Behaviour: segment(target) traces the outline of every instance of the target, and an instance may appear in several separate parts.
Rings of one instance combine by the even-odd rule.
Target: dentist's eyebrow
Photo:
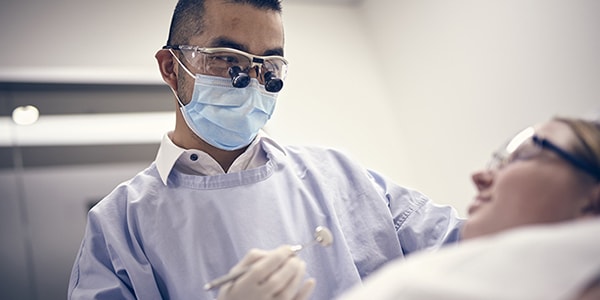
[[[250,53],[249,52],[248,48],[244,45],[225,37],[219,37],[210,42],[210,47],[223,47],[235,49]],[[279,47],[278,48],[270,49],[261,54],[257,55],[264,56],[269,56],[274,55],[283,56],[283,49]]]

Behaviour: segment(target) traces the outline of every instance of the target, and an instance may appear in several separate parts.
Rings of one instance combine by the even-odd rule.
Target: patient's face
[[[497,170],[486,170],[478,172],[473,175],[473,181],[478,189],[478,193],[469,209],[469,217],[462,231],[462,237],[466,239],[489,234],[516,227],[526,225],[557,222],[574,219],[582,216],[582,209],[589,201],[589,196],[592,183],[590,178],[551,151],[545,149],[530,158],[514,161]],[[567,125],[556,121],[551,121],[535,127],[536,135],[552,142],[562,149],[572,153],[572,143],[576,142],[575,136]]]

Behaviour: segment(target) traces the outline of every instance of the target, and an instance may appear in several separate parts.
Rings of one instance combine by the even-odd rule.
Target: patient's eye
[[[530,141],[525,142],[521,145],[508,157],[507,162],[508,163],[521,160],[528,160],[533,158],[539,154],[541,150],[541,147],[529,140]]]

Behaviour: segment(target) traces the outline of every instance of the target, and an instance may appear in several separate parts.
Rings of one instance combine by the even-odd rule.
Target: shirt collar
[[[168,176],[178,158],[186,150],[179,147],[173,143],[169,136],[169,133],[165,133],[163,137],[156,157],[155,162],[158,171],[162,181],[166,186]]]
[[[163,137],[155,161],[158,172],[163,183],[167,184],[168,177],[172,170],[176,165],[186,173],[208,176],[222,174],[226,173],[214,159],[205,152],[195,149],[184,149],[174,144],[170,138],[167,132]],[[245,152],[240,155],[233,163],[228,171],[230,173],[237,172],[257,167],[267,162],[268,158],[261,144],[265,144],[271,146],[275,149],[285,153],[282,147],[261,130]]]

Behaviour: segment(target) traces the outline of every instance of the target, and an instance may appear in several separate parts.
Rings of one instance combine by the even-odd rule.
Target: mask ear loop
[[[191,73],[174,53],[171,48],[167,50],[172,54],[173,57],[178,63],[186,72],[189,75],[195,80],[196,77]],[[185,106],[180,99],[176,91],[170,86],[169,87],[175,96],[181,108]]]

